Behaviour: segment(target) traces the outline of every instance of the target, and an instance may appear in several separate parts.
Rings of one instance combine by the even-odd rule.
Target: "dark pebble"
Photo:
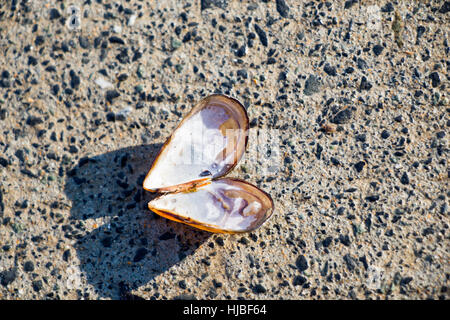
[[[32,65],[33,66],[37,65],[38,62],[36,58],[32,56],[29,56],[28,59],[28,65]]]
[[[320,80],[316,76],[312,75],[311,74],[305,82],[304,94],[308,96],[312,95],[318,92],[319,92],[321,84]]]
[[[12,268],[14,269],[6,270],[0,273],[1,283],[2,285],[6,287],[7,286],[15,280],[17,276],[17,272],[16,268]]]
[[[431,79],[432,83],[432,85],[434,88],[439,86],[440,82],[440,78],[438,73],[436,72],[434,72],[430,74],[429,77]]]
[[[337,74],[336,67],[332,66],[331,66],[328,64],[327,63],[324,67],[324,72],[331,76],[336,76]]]
[[[365,76],[363,76],[361,80],[360,86],[359,89],[360,91],[365,90],[367,91],[371,89],[372,88],[372,84],[369,82]]]
[[[50,20],[52,20],[60,18],[61,16],[60,12],[55,8],[51,8],[49,12],[49,16]]]
[[[35,126],[39,124],[43,123],[43,122],[42,118],[34,116],[29,116],[26,121],[26,124],[31,126]]]
[[[36,46],[40,46],[41,45],[45,42],[45,38],[42,36],[38,36],[35,38],[35,42],[34,42]]]
[[[0,165],[4,167],[7,167],[9,165],[9,161],[6,159],[2,157],[0,157]]]
[[[405,185],[409,184],[410,180],[409,182],[409,178],[406,172],[404,172],[400,179],[400,182]]]
[[[42,280],[36,280],[32,282],[32,287],[34,291],[39,292],[41,289],[42,291],[43,285]]]
[[[445,1],[445,2],[441,7],[439,10],[439,13],[445,14],[449,12],[450,12],[450,1]]]
[[[214,6],[222,9],[226,9],[228,5],[228,0],[201,0],[201,10],[203,10],[211,8]]]
[[[286,3],[285,0],[276,0],[276,8],[278,12],[282,17],[287,18],[289,13],[290,8],[289,7]]]
[[[386,139],[390,137],[390,132],[387,130],[383,130],[381,134],[381,138]]]
[[[364,161],[360,161],[358,162],[354,165],[354,166],[357,172],[361,172],[363,169],[365,165],[365,162]]]
[[[403,119],[402,115],[400,115],[396,117],[395,116],[394,121],[398,122],[402,122],[403,120]]]
[[[307,280],[308,279],[303,276],[299,275],[295,277],[293,281],[293,285],[295,286],[299,286],[300,284],[300,286],[304,285],[307,281]]]
[[[178,284],[181,289],[186,289],[187,287],[185,280],[182,280],[178,282]]]
[[[297,267],[300,271],[304,271],[308,269],[308,264],[307,260],[304,255],[300,255],[297,259],[296,261],[296,265]]]
[[[345,262],[347,267],[349,271],[353,271],[354,270],[356,266],[356,262],[354,258],[349,255],[351,254],[346,254],[344,257],[344,262]]]
[[[379,195],[369,195],[371,196],[367,196],[365,199],[370,202],[375,202],[379,200]]]
[[[106,118],[108,122],[115,122],[116,118],[115,113],[113,112],[109,112],[108,114],[107,112]]]
[[[89,49],[90,47],[90,43],[88,38],[84,36],[80,36],[79,39],[79,43],[81,47],[81,48],[85,49]]]
[[[264,293],[268,290],[261,284],[259,284],[255,285],[252,289],[253,293],[258,294]]]
[[[109,39],[109,42],[115,44],[120,44],[124,45],[125,43],[123,39],[119,37],[115,36],[111,36]]]
[[[243,79],[247,79],[248,78],[248,74],[246,69],[241,69],[237,71],[237,76],[239,76],[243,78]]]
[[[331,120],[332,123],[337,124],[342,124],[346,123],[350,121],[352,117],[352,112],[351,108],[348,108],[341,110],[334,115]]]
[[[236,56],[239,57],[243,57],[245,56],[247,52],[247,48],[245,44],[241,46],[235,53]]]
[[[137,250],[135,255],[133,259],[134,262],[138,262],[142,260],[148,252],[148,250],[147,249],[142,247]]]
[[[105,95],[106,100],[111,103],[112,103],[112,101],[116,98],[120,96],[120,93],[118,91],[114,90],[108,90]]]
[[[388,2],[386,5],[381,8],[381,12],[385,13],[389,13],[394,11],[394,8],[391,2]]]
[[[80,83],[80,77],[78,75],[74,74],[73,75],[71,78],[70,84],[73,89],[77,89],[79,87]]]
[[[68,262],[71,256],[71,253],[69,249],[68,248],[65,252],[64,250],[63,256],[63,260],[67,262]]]
[[[379,56],[382,52],[384,48],[383,46],[377,44],[377,45],[374,46],[372,50],[373,50],[373,53],[377,56]]]
[[[445,131],[441,131],[436,133],[436,137],[439,139],[443,139],[445,136]]]
[[[31,261],[26,261],[24,264],[24,271],[26,272],[30,272],[34,271],[35,267],[34,268],[34,263]]]
[[[258,24],[255,24],[255,30],[258,35],[259,38],[262,45],[267,47],[268,45],[268,41],[266,33]]]
[[[328,237],[322,241],[323,248],[324,247],[326,248],[329,247],[331,243],[333,238],[330,236]]]

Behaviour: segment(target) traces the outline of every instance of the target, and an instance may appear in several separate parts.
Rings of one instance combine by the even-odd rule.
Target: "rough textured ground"
[[[449,299],[449,172],[448,161],[449,133],[449,1],[259,1],[215,0],[191,1],[80,1],[74,11],[61,1],[14,1],[0,3],[0,295],[2,299],[165,299],[182,298],[215,299]],[[249,113],[252,133],[271,129],[280,152],[280,169],[275,175],[260,169],[266,165],[251,147],[230,176],[245,178],[271,194],[275,203],[275,214],[262,228],[243,236],[210,234],[160,218],[146,208],[152,196],[142,190],[142,180],[161,144],[196,101],[214,92],[223,92],[243,101]]]

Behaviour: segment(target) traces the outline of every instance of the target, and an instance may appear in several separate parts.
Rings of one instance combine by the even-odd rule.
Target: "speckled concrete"
[[[372,299],[448,299],[449,271],[448,147],[449,107],[449,1],[239,1],[235,0],[155,1],[85,1],[74,9],[57,1],[15,1],[0,4],[0,298],[5,299]],[[230,176],[244,178],[272,195],[275,205],[273,217],[257,231],[242,235],[221,235],[208,233],[158,217],[146,208],[152,195],[142,189],[142,181],[162,143],[196,102],[215,91],[236,97],[246,106],[251,122],[251,134],[272,130],[280,151],[279,170],[275,175],[260,169],[265,166],[252,145]]]

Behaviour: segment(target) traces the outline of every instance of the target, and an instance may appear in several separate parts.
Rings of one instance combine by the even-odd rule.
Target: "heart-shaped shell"
[[[245,151],[248,139],[249,122],[246,110],[238,100],[219,94],[214,94],[200,101],[181,122],[163,146],[160,151],[144,181],[143,186],[146,190],[163,194],[149,202],[149,208],[158,214],[172,220],[188,224],[197,228],[214,232],[233,233],[247,232],[256,229],[272,215],[273,202],[269,195],[247,182],[236,179],[223,178],[237,163]]]

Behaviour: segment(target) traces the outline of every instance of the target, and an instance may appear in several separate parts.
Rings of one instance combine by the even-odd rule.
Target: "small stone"
[[[268,41],[266,33],[258,24],[255,24],[255,30],[259,38],[262,45],[267,47],[268,45]]]
[[[175,50],[179,48],[180,46],[181,48],[182,42],[175,38],[172,38],[171,40],[171,44],[172,50]]]
[[[34,268],[34,263],[31,261],[26,261],[24,264],[24,271],[26,272],[30,272],[34,271],[35,267]]]
[[[39,292],[41,289],[42,291],[43,285],[42,280],[36,280],[32,282],[32,287],[34,291]]]
[[[26,124],[34,127],[35,126],[39,124],[43,123],[43,122],[42,118],[35,116],[29,116],[26,121]]]
[[[409,178],[406,172],[404,172],[400,179],[400,182],[405,185],[409,184],[410,180],[409,182]]]
[[[68,262],[71,256],[71,253],[69,249],[68,249],[64,251],[63,256],[63,260],[67,262]]]
[[[386,5],[381,8],[381,12],[385,13],[389,13],[395,10],[394,9],[394,8],[391,2],[388,2]]]
[[[28,65],[35,66],[36,66],[38,62],[36,58],[32,56],[29,56],[28,59]]]
[[[278,12],[282,17],[287,18],[288,18],[289,11],[290,9],[288,5],[286,4],[285,0],[276,0],[276,7]]]
[[[100,77],[101,78],[97,78],[94,82],[102,89],[109,88],[109,87],[113,87],[112,83],[111,83],[108,81],[107,81]]]
[[[79,43],[81,48],[85,49],[89,49],[90,47],[90,43],[88,38],[84,36],[80,36],[79,39]]]
[[[42,45],[45,41],[45,40],[44,36],[40,35],[41,36],[37,36],[35,39],[35,42],[34,42],[36,46],[38,46]]]
[[[439,139],[443,139],[445,136],[445,131],[441,131],[436,133],[436,137]]]
[[[264,293],[268,290],[261,284],[259,284],[255,285],[252,289],[252,291],[256,294]]]
[[[118,91],[114,90],[109,90],[107,91],[105,96],[107,101],[111,103],[112,103],[113,100],[120,96],[120,93]]]
[[[331,76],[336,76],[337,74],[336,67],[332,66],[328,64],[325,64],[324,69],[323,69],[325,73],[326,73]]]
[[[432,83],[432,85],[434,88],[439,86],[440,82],[440,78],[438,73],[436,72],[434,72],[430,74],[429,77],[431,79]]]
[[[441,7],[439,10],[439,13],[445,14],[449,12],[450,12],[450,1],[445,1],[445,2]]]
[[[377,45],[374,46],[372,50],[373,50],[373,53],[377,56],[379,56],[382,52],[384,48],[383,46],[377,44]]]
[[[55,8],[51,8],[49,12],[49,16],[50,20],[52,20],[60,18],[61,16],[60,12]]]
[[[79,87],[80,83],[80,77],[78,75],[74,74],[71,78],[70,84],[73,89],[77,89]]]
[[[304,271],[308,269],[308,264],[307,260],[304,255],[300,255],[297,259],[296,261],[296,265],[297,267],[300,271]]]
[[[237,71],[237,76],[239,76],[243,78],[243,79],[247,79],[248,78],[248,74],[246,69],[241,69]]]
[[[322,241],[323,248],[324,247],[326,248],[329,247],[331,243],[333,238],[330,236],[328,237]]]
[[[350,121],[352,117],[352,112],[351,108],[346,108],[344,109],[339,111],[334,115],[330,121],[335,124],[344,124]]]
[[[179,287],[182,289],[186,289],[187,288],[186,281],[184,280],[182,280],[178,282]]]
[[[390,133],[389,131],[385,129],[386,130],[383,130],[381,134],[381,138],[386,139],[390,137]]]
[[[236,56],[239,57],[244,57],[247,53],[247,47],[245,44],[241,46],[235,53]]]
[[[359,89],[360,91],[365,90],[367,91],[371,89],[372,88],[372,84],[369,82],[365,76],[363,76],[361,80],[360,86]]]
[[[353,271],[354,270],[356,266],[356,262],[354,258],[349,255],[351,254],[346,254],[344,257],[344,261],[346,264],[349,271]]]
[[[226,9],[228,5],[228,0],[201,0],[201,10],[203,10],[211,8],[214,6],[222,9]]]
[[[310,96],[314,94],[319,92],[320,90],[321,83],[319,79],[315,76],[311,74],[305,82],[305,86],[304,91],[303,91],[305,95]]]
[[[356,170],[358,173],[362,171],[365,165],[365,162],[364,161],[360,161],[358,162],[354,165],[354,166]]]
[[[109,42],[115,44],[120,44],[124,45],[125,43],[123,39],[117,36],[112,36],[109,38]]]
[[[367,196],[365,199],[370,202],[375,202],[379,200],[379,195],[369,195],[371,196]]]
[[[0,276],[1,284],[6,287],[15,280],[17,276],[17,272],[16,268],[12,268],[14,269],[6,270],[0,273]]]
[[[109,112],[108,114],[107,112],[106,118],[108,122],[115,122],[116,119],[115,114],[114,112]]]

